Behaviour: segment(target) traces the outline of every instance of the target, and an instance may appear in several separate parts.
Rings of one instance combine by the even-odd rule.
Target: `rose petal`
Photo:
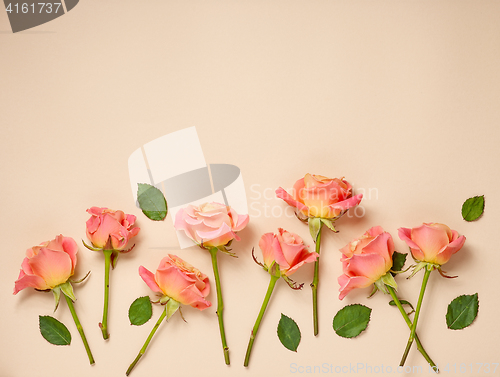
[[[320,255],[315,252],[310,252],[305,248],[304,247],[301,254],[297,255],[296,259],[293,262],[292,267],[285,273],[288,277],[289,276],[296,272],[298,268],[307,263],[311,263],[316,261],[319,256]]]
[[[351,276],[362,276],[366,277],[374,282],[387,273],[386,265],[385,260],[381,255],[375,254],[356,254],[349,259],[347,268],[343,271]]]
[[[392,266],[392,256],[394,252],[394,244],[392,238],[390,234],[386,232],[380,234],[369,242],[363,249],[362,254],[375,254],[379,255],[384,258],[385,262],[385,271],[389,270]]]
[[[63,237],[61,234],[62,242],[62,249],[69,255],[72,262],[72,273],[73,275],[74,271],[77,261],[77,257],[78,247],[76,242],[73,238],[69,237]]]
[[[39,253],[29,260],[30,265],[34,274],[42,278],[50,288],[52,288],[60,284],[65,283],[72,274],[72,261],[70,257],[67,253],[60,251],[55,251],[44,248],[42,248]]]
[[[263,261],[265,266],[270,267],[271,265],[275,260],[275,255],[273,245],[274,240],[275,236],[273,233],[266,233],[260,238],[259,243],[259,248],[261,249],[263,257]]]
[[[200,290],[196,287],[194,283],[181,291],[178,295],[179,299],[176,300],[186,305],[189,305],[198,309],[203,310],[211,306],[211,303],[204,298]]]
[[[197,235],[201,238],[204,245],[217,247],[218,246],[225,245],[234,238],[236,238],[236,235],[226,223],[222,223],[221,227],[213,231],[202,231],[198,230]]]
[[[296,200],[286,192],[283,188],[280,187],[275,191],[278,198],[282,199],[290,205],[296,208],[305,213],[308,213],[308,207]]]
[[[21,269],[19,277],[16,281],[13,294],[15,295],[20,291],[26,288],[30,287],[42,290],[52,288],[47,285],[43,279],[38,276],[34,275],[26,275]]]
[[[437,255],[440,251],[444,247],[449,244],[449,239],[447,231],[443,229],[435,227],[425,224],[421,226],[416,228],[411,229],[411,239],[417,244],[424,255],[424,260],[429,261],[434,260]]]
[[[398,234],[399,238],[405,242],[410,248],[412,255],[415,259],[419,261],[423,261],[425,257],[423,253],[415,242],[412,241],[411,236],[411,229],[409,228],[399,228],[398,230]]]
[[[154,276],[154,274],[141,265],[139,268],[139,274],[144,281],[149,287],[151,289],[155,292],[162,293],[162,291],[156,282]]]
[[[365,288],[373,284],[373,281],[363,276],[348,276],[344,274],[337,279],[340,286],[339,292],[340,290],[339,299],[342,300],[351,290],[358,288]]]
[[[453,254],[460,250],[463,246],[466,239],[463,235],[453,241],[439,252],[435,259],[435,263],[442,265],[449,261],[449,260]]]
[[[332,204],[333,205],[328,206],[328,212],[327,210],[326,218],[334,218],[340,215],[340,213],[353,207],[357,205],[361,202],[363,195],[364,194],[360,194],[358,195],[357,195],[340,202]]]
[[[157,269],[155,276],[155,280],[162,291],[166,295],[182,303],[186,303],[181,300],[180,293],[189,286],[194,285],[192,284],[196,281],[183,274],[177,267],[168,265]]]

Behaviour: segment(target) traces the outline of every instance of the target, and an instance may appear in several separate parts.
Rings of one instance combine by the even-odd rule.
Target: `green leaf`
[[[337,335],[347,338],[352,338],[357,336],[366,329],[369,322],[372,309],[360,304],[354,304],[343,307],[336,315],[333,320],[333,328]]]
[[[314,242],[316,242],[318,235],[321,230],[322,224],[323,224],[320,218],[315,218],[313,217],[308,219],[308,222],[309,230]]]
[[[407,315],[409,315],[415,311],[415,310],[412,304],[409,302],[405,300],[399,300],[402,305],[407,305],[411,307],[412,311],[408,312]],[[397,306],[394,300],[391,300],[389,303],[389,305],[393,306]]]
[[[449,304],[446,316],[446,320],[448,328],[455,330],[462,329],[467,327],[472,324],[476,317],[478,313],[479,304],[478,297],[478,293],[472,295],[462,295],[456,298]]]
[[[395,250],[392,257],[393,265],[391,269],[391,270],[396,272],[401,271],[404,266],[405,262],[406,262],[407,254],[400,253],[396,251]],[[397,274],[393,273],[391,274],[394,276]]]
[[[462,208],[462,216],[464,220],[469,221],[473,221],[479,218],[483,214],[484,210],[484,195],[480,196],[476,196],[468,199],[463,203]]]
[[[60,322],[56,319],[50,316],[39,316],[39,326],[41,334],[49,343],[56,345],[70,345],[71,341],[71,335],[69,331],[64,324]]]
[[[150,219],[156,221],[164,220],[168,212],[168,208],[167,203],[163,194],[160,190],[153,186],[152,185],[139,183],[138,186],[137,198],[138,198],[139,205],[145,215]]]
[[[278,325],[277,332],[280,341],[284,347],[292,351],[296,352],[299,345],[301,339],[301,335],[300,330],[298,326],[294,320],[290,318],[283,314],[281,314],[281,318]]]
[[[145,297],[140,297],[135,300],[131,305],[128,313],[129,319],[132,325],[140,326],[149,321],[152,316],[152,305],[148,296],[143,296]]]

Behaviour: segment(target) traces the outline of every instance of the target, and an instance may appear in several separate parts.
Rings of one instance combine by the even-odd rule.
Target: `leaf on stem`
[[[394,271],[396,272],[401,271],[404,266],[407,256],[407,254],[400,253],[396,251],[395,250],[392,257],[393,265],[390,271]],[[397,273],[391,272],[391,273],[394,277]]]
[[[140,297],[135,300],[131,305],[128,313],[129,319],[132,325],[140,326],[144,324],[149,321],[152,316],[152,305],[149,296],[143,296],[145,297]]]
[[[357,336],[366,329],[369,322],[372,309],[360,304],[354,304],[343,307],[336,315],[333,320],[333,328],[337,335],[347,338],[352,338]]]
[[[484,195],[480,196],[476,196],[468,199],[463,203],[462,208],[462,215],[463,219],[470,222],[475,220],[479,218],[483,214],[484,210]]]
[[[278,325],[277,330],[277,334],[281,343],[282,343],[284,347],[292,351],[296,352],[299,345],[301,339],[301,335],[300,330],[298,326],[294,320],[290,318],[283,314],[281,314],[281,318]]]
[[[446,316],[446,320],[448,328],[454,330],[462,329],[470,326],[477,316],[478,312],[479,305],[478,296],[478,292],[473,295],[462,295],[456,298],[449,304]]]
[[[402,305],[406,305],[410,306],[412,310],[406,314],[408,315],[412,314],[415,310],[412,304],[409,302],[405,300],[399,300]],[[389,305],[393,306],[397,306],[397,305],[394,300],[391,300],[389,303]]]
[[[71,341],[71,335],[69,331],[65,325],[56,319],[50,316],[39,316],[39,326],[41,334],[49,343],[56,345],[70,345]]]
[[[150,219],[154,221],[159,221],[164,220],[168,212],[168,208],[167,203],[163,194],[159,189],[152,185],[139,183],[138,188],[137,197],[139,205],[144,214]]]

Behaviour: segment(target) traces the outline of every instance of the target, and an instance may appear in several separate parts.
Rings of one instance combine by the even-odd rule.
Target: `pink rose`
[[[52,289],[61,284],[65,283],[74,273],[75,267],[77,260],[77,244],[72,238],[59,235],[53,240],[45,242],[26,251],[27,257],[23,260],[19,276],[15,283],[14,294],[28,287],[34,288],[38,290],[45,290]]]
[[[95,248],[105,249],[109,239],[111,242],[111,248],[119,251],[123,251],[130,239],[136,236],[139,232],[140,228],[132,228],[136,220],[136,216],[127,214],[120,210],[116,211],[106,208],[92,207],[86,211],[91,215],[90,219],[86,222],[86,226],[87,236]]]
[[[292,195],[288,194],[283,188],[279,187],[276,191],[276,195],[280,198],[284,200],[290,205],[298,209],[305,217],[315,217],[327,219],[335,219],[339,217],[350,208],[359,204],[362,198],[362,194],[352,197],[352,186],[343,179],[332,178],[316,175],[306,174],[304,178],[298,180],[294,185]]]
[[[383,276],[387,274],[393,265],[392,258],[394,251],[394,244],[391,235],[383,230],[379,225],[370,229],[359,238],[351,242],[340,250],[342,254],[341,260],[343,265],[343,274],[338,279],[340,286],[340,292],[339,299],[343,299],[350,291],[356,288],[364,288],[373,284]]]
[[[235,232],[242,230],[247,224],[249,220],[249,215],[238,215],[235,210],[230,207],[223,204],[213,202],[203,204],[198,206],[190,205],[182,209],[176,214],[174,227],[178,230],[184,231],[186,235],[199,245],[203,247],[217,247],[226,245],[233,239],[240,240]]]
[[[189,305],[200,310],[203,310],[211,306],[211,303],[204,298],[211,292],[209,282],[207,276],[177,256],[169,254],[168,256],[162,259],[156,273],[154,274],[141,265],[139,268],[139,273],[141,277],[152,290],[169,297],[182,304]]]
[[[398,230],[400,239],[406,242],[409,247],[414,258],[419,261],[440,265],[445,264],[455,252],[461,249],[465,241],[465,236],[459,236],[457,231],[450,229],[447,225],[436,223],[425,223],[420,226],[412,229],[406,228],[401,228]]]
[[[319,255],[315,252],[310,252],[304,244],[302,240],[298,235],[279,228],[279,234],[267,233],[262,236],[259,242],[259,246],[262,251],[265,266],[269,269],[275,261],[278,264],[282,275],[289,276],[296,272],[299,267],[306,263],[315,262]]]

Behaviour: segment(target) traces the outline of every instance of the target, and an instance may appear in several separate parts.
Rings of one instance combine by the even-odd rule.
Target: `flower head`
[[[141,265],[139,268],[139,273],[141,277],[152,290],[170,298],[182,304],[188,305],[203,310],[211,306],[211,303],[205,299],[211,290],[207,276],[177,256],[170,254],[162,259],[157,270],[154,274]]]
[[[219,247],[224,246],[234,239],[239,240],[236,232],[242,230],[247,224],[249,220],[249,215],[238,215],[235,210],[230,207],[223,204],[213,202],[200,205],[189,205],[177,212],[174,226],[177,230],[184,231],[187,236],[200,246],[205,247]]]
[[[387,275],[393,264],[392,260],[392,256],[394,252],[394,244],[391,235],[383,230],[379,225],[371,228],[360,237],[351,242],[340,250],[343,253],[341,259],[343,267],[343,273],[338,279],[340,287],[340,292],[339,299],[343,299],[350,291],[356,288],[365,288],[377,282],[378,280]]]
[[[120,251],[124,251],[130,239],[136,236],[141,229],[133,226],[136,220],[136,216],[127,214],[120,210],[115,211],[107,208],[92,207],[86,211],[92,215],[86,223],[86,228],[87,236],[95,248],[104,249],[110,240],[112,250]]]
[[[267,233],[262,236],[259,242],[259,246],[263,255],[265,268],[270,271],[274,263],[278,264],[281,275],[289,276],[296,272],[302,265],[316,261],[318,254],[315,252],[310,252],[301,239],[297,234],[279,228],[278,234]]]
[[[49,290],[67,282],[74,273],[77,260],[77,244],[72,238],[59,235],[53,240],[44,242],[27,250],[25,259],[23,260],[19,276],[15,283],[14,294],[26,288],[31,287],[40,290]]]
[[[359,204],[363,194],[352,196],[352,188],[350,184],[342,178],[328,178],[323,176],[317,175],[306,174],[304,178],[299,179],[294,185],[292,195],[288,193],[281,187],[276,190],[276,195],[298,210],[304,217],[315,217],[333,220],[337,219],[350,208]]]
[[[398,232],[400,239],[406,242],[410,248],[413,258],[420,262],[424,262],[438,265],[442,265],[449,261],[452,255],[462,248],[466,239],[465,236],[459,236],[458,232],[450,229],[447,225],[436,223],[424,223],[420,226],[415,228],[400,228]]]

